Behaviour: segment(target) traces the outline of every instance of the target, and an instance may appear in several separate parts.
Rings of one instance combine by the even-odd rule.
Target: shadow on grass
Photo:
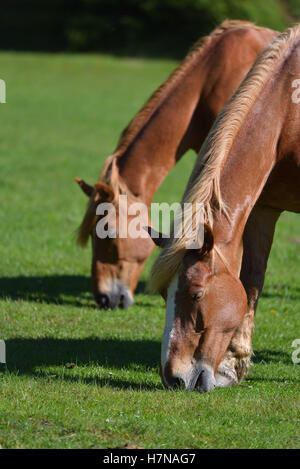
[[[24,338],[10,339],[6,341],[7,353],[7,367],[8,371],[27,376],[40,377],[52,381],[59,380],[97,385],[101,387],[108,386],[117,389],[130,389],[154,391],[158,389],[162,389],[162,385],[144,382],[135,382],[129,375],[128,380],[118,378],[118,370],[124,372],[141,372],[146,374],[150,371],[158,372],[160,357],[160,341],[150,340],[138,340],[102,339],[90,337],[82,339],[67,339],[45,338],[38,339]],[[253,363],[280,363],[291,365],[291,358],[287,353],[270,350],[262,350],[255,353]],[[104,366],[107,376],[97,376],[97,371],[94,367],[88,377],[82,368],[88,366],[99,367]],[[299,380],[279,376],[271,380],[278,383],[288,381],[299,382]],[[265,381],[260,378],[247,378],[247,381]],[[55,366],[61,367],[56,375],[56,370],[46,369]],[[72,370],[67,369],[70,363],[75,364]]]
[[[107,385],[114,388],[123,389],[129,388],[153,390],[158,389],[153,384],[139,383],[129,380],[118,380],[115,369],[146,372],[154,367],[157,371],[160,358],[160,341],[142,340],[100,339],[91,337],[82,339],[64,339],[46,338],[38,339],[22,338],[10,339],[6,341],[7,369],[20,375],[28,375],[48,378],[53,375],[42,368],[53,366],[65,367],[68,372],[68,363],[73,363],[80,367],[95,365],[99,367],[103,366],[107,369],[107,377],[100,377],[95,374],[87,377],[80,373],[76,374],[76,365],[71,374],[60,374],[53,379],[62,379],[68,381],[89,383],[101,386]],[[109,375],[110,367],[115,375]]]
[[[292,364],[291,355],[282,351],[278,351],[265,349],[258,351],[254,350],[254,354],[252,358],[252,362],[255,364],[264,363],[268,364],[269,363],[280,363],[288,365]]]
[[[44,303],[67,305],[82,307],[89,307],[96,308],[91,291],[91,282],[90,277],[79,275],[52,275],[50,276],[37,276],[27,277],[23,276],[13,277],[4,277],[0,278],[0,297],[5,298],[9,297],[13,300],[21,300]],[[142,281],[138,285],[136,293],[141,293],[146,294],[146,282]]]
[[[283,285],[279,287],[281,288],[270,288],[266,290],[263,290],[262,293],[261,297],[264,298],[270,299],[275,298],[283,298],[281,297],[287,298],[291,300],[300,300],[300,288],[290,285]]]
[[[4,277],[0,278],[0,294],[2,298],[8,297],[14,300],[21,300],[59,304],[67,304],[75,306],[82,306],[85,299],[85,307],[87,299],[92,301],[92,295],[90,292],[90,278],[86,276],[76,275],[51,275],[49,276],[35,276],[27,277],[23,276],[13,277]],[[70,297],[76,298],[66,298],[63,296]]]

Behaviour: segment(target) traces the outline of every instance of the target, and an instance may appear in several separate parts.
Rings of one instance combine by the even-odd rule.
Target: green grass
[[[300,338],[299,323],[300,276],[299,269],[299,218],[292,214],[284,214],[279,222],[263,294],[258,309],[254,341],[255,357],[248,378],[242,385],[229,389],[219,389],[208,395],[163,390],[158,373],[160,342],[164,321],[164,305],[160,297],[138,294],[134,306],[128,310],[100,311],[95,308],[89,288],[90,251],[76,247],[74,233],[83,216],[86,200],[73,181],[75,175],[95,183],[105,159],[114,149],[120,132],[149,95],[167,76],[175,64],[167,61],[121,60],[103,56],[10,54],[1,52],[1,77],[7,83],[7,104],[1,104],[0,175],[1,208],[0,285],[1,298],[0,337],[7,343],[7,367],[0,365],[0,446],[4,448],[111,448],[130,443],[146,448],[300,448],[299,366],[292,363],[292,340]],[[155,201],[177,201],[193,165],[194,157],[190,152],[169,176],[156,196]],[[142,281],[147,280],[151,259],[142,275]]]

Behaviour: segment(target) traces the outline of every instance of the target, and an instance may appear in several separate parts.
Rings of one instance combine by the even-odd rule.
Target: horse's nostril
[[[121,295],[120,298],[119,306],[120,308],[124,308],[124,295]]]
[[[172,388],[176,389],[179,388],[184,387],[184,383],[182,379],[176,377],[170,376],[166,377],[165,378],[165,385],[168,385],[166,386]]]
[[[183,384],[184,386],[184,382],[181,379],[177,378],[172,378],[172,387],[176,388],[180,388]]]
[[[195,389],[196,389],[202,393],[209,392],[213,390],[216,386],[216,381],[213,372],[213,370],[207,367],[201,370],[198,377],[195,385]]]
[[[96,297],[96,301],[100,308],[106,309],[109,308],[110,304],[109,296],[105,294],[98,294]]]

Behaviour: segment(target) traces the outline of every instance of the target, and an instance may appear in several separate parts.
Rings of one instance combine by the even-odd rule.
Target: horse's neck
[[[230,31],[213,39],[206,49],[202,51],[189,68],[178,79],[176,85],[166,90],[166,95],[161,99],[148,120],[141,128],[125,151],[118,157],[118,168],[123,181],[127,184],[130,191],[149,205],[154,194],[169,172],[185,152],[189,149],[199,150],[217,115],[225,105],[244,77],[261,49],[275,34],[271,30],[255,31],[255,35],[241,41],[240,36],[241,31]]]
[[[205,75],[199,66],[189,77],[184,79],[177,87],[164,101],[149,119],[123,154],[118,158],[117,162],[120,176],[133,194],[150,204],[155,192],[172,168],[185,152],[191,148],[198,149],[205,136],[201,131],[196,133],[194,113],[197,107]]]
[[[236,137],[227,160],[222,171],[220,186],[221,192],[229,213],[230,221],[226,219],[225,215],[215,216],[214,227],[215,241],[231,265],[233,269],[238,268],[239,264],[239,258],[241,251],[243,231],[252,209],[256,203],[276,162],[277,154],[276,150],[282,127],[282,121],[279,116],[282,108],[279,95],[275,97],[273,92],[269,94],[257,101],[249,112]]]

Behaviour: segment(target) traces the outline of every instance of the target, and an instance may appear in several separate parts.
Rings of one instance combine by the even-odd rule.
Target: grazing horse
[[[100,217],[96,215],[96,209],[101,203],[111,201],[116,207],[116,221],[118,225],[118,202],[119,194],[128,195],[128,206],[137,201],[150,205],[155,192],[175,164],[189,148],[198,152],[216,117],[238,86],[261,51],[279,33],[242,21],[226,21],[211,33],[196,44],[183,62],[153,95],[123,132],[115,152],[108,158],[98,181],[93,188],[79,178],[75,178],[89,199],[87,210],[78,232],[78,242],[85,246],[91,234],[92,242],[92,288],[96,302],[102,307],[114,308],[120,305],[127,308],[133,301],[133,294],[145,262],[155,247],[150,237],[136,239],[120,237],[101,239],[96,235],[95,226]]]
[[[184,382],[186,389],[196,389],[202,392],[211,391],[216,386],[228,386],[238,382],[246,375],[250,362],[255,309],[263,286],[266,267],[276,223],[283,210],[300,213],[300,26],[296,26],[277,37],[261,54],[232,98],[220,114],[203,145],[183,198],[183,202],[202,204],[202,210],[204,231],[202,248],[189,249],[185,234],[177,238],[171,238],[153,266],[152,286],[166,297],[166,322],[162,342],[161,373],[164,384],[170,386]]]

